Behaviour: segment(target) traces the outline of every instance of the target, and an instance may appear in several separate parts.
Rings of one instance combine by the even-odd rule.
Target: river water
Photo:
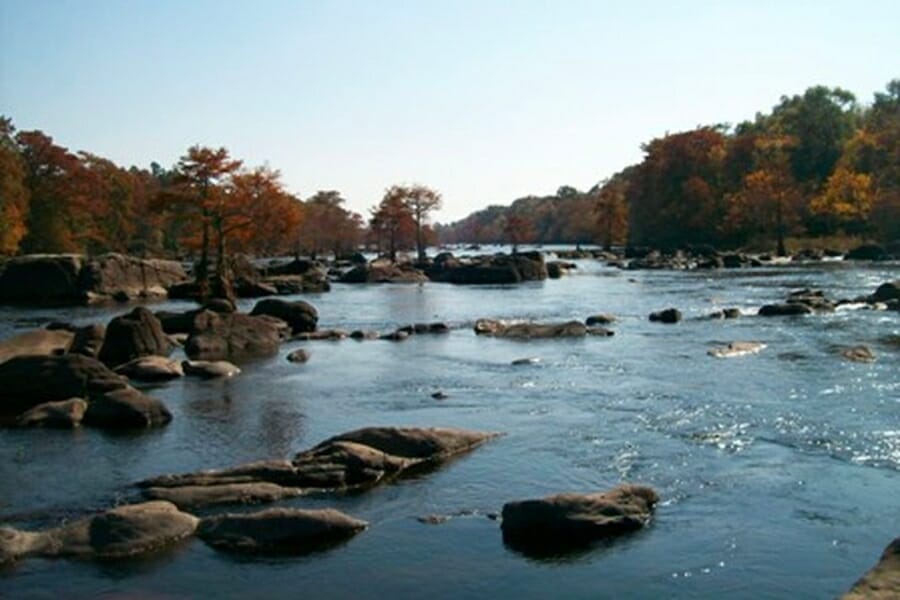
[[[450,426],[497,431],[507,434],[433,473],[356,495],[297,498],[280,504],[301,507],[331,506],[368,521],[371,528],[338,548],[304,557],[235,557],[194,541],[151,559],[105,563],[34,559],[0,570],[0,596],[14,598],[362,598],[832,598],[850,587],[900,529],[900,313],[854,310],[794,318],[702,319],[716,308],[737,306],[748,314],[800,287],[820,287],[833,297],[855,297],[900,276],[898,264],[853,265],[836,263],[708,272],[623,272],[586,259],[564,279],[510,286],[467,287],[442,284],[335,286],[331,293],[303,297],[318,306],[321,327],[392,329],[413,322],[444,320],[456,328],[447,336],[415,336],[401,343],[383,341],[291,342],[276,357],[246,365],[243,374],[229,381],[180,380],[151,390],[172,410],[174,422],[160,430],[122,436],[95,431],[0,430],[0,522],[20,528],[43,528],[138,497],[131,483],[159,474],[229,466],[261,458],[285,457],[340,432],[368,425]],[[599,491],[625,481],[651,484],[663,497],[652,524],[641,532],[570,555],[536,558],[504,546],[498,522],[487,517],[508,501],[567,491]],[[475,337],[470,325],[479,317],[555,320],[582,319],[599,312],[616,314],[615,337],[523,342]],[[50,320],[105,321],[122,309],[86,308],[49,311],[0,308],[0,337]],[[711,347],[732,341],[761,341],[768,346],[757,355],[718,360],[706,354]],[[867,344],[879,357],[874,363],[851,363],[839,356],[838,346]],[[686,320],[673,326],[648,322],[647,313],[671,306],[681,308]],[[313,353],[307,365],[288,364],[284,355],[303,345]],[[460,513],[441,525],[420,523],[417,516]],[[539,357],[537,365],[512,366],[513,359]],[[158,308],[183,309],[189,305],[169,301]],[[439,389],[448,399],[430,398]]]

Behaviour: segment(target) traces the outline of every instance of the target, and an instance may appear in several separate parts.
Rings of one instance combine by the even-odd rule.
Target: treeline
[[[645,159],[582,193],[564,185],[554,196],[521,198],[508,207],[491,206],[451,225],[438,228],[443,240],[450,242],[593,242],[674,248],[692,244],[713,244],[721,247],[770,246],[783,253],[786,236],[821,236],[839,234],[883,240],[900,239],[900,80],[894,80],[867,105],[859,104],[853,94],[839,88],[813,87],[802,94],[783,98],[770,112],[733,127],[715,125],[663,136],[644,145]]]
[[[24,253],[100,253],[113,251],[143,256],[167,256],[197,259],[201,279],[213,264],[226,262],[212,259],[238,252],[259,256],[332,254],[343,257],[365,245],[391,254],[437,242],[428,224],[429,215],[440,206],[440,194],[422,185],[392,186],[372,209],[368,222],[360,215],[347,209],[339,191],[321,190],[305,199],[286,191],[279,172],[266,166],[248,167],[223,148],[191,147],[170,169],[153,162],[149,169],[121,167],[109,160],[87,152],[72,152],[41,131],[16,131],[10,119],[0,117],[0,256]]]

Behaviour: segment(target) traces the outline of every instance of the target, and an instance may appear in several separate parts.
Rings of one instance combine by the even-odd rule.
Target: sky
[[[392,183],[421,183],[440,190],[445,201],[436,221],[449,222],[490,204],[507,204],[527,194],[550,194],[563,184],[585,189],[642,158],[641,144],[666,133],[714,123],[736,123],[771,109],[780,99],[819,84],[847,88],[865,102],[900,73],[900,0],[671,1],[395,0],[348,1],[0,0],[0,113],[11,118],[18,129],[41,129],[69,149],[90,151],[125,166],[173,165],[190,145],[224,146],[249,166],[266,164],[281,171],[287,189],[305,198],[322,189],[339,189],[352,209],[366,215]]]

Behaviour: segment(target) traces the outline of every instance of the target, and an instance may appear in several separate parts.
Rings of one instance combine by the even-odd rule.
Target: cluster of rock
[[[900,311],[900,280],[882,283],[873,294],[850,299],[829,299],[822,290],[804,289],[791,292],[784,302],[764,305],[758,311],[759,316],[789,316],[804,315],[816,313],[832,312],[839,306],[851,304],[864,304],[873,309]]]
[[[502,254],[464,258],[458,258],[446,251],[423,263],[393,263],[384,259],[378,259],[369,263],[359,264],[341,275],[339,281],[343,283],[421,283],[430,281],[459,284],[512,284],[527,281],[543,280],[549,278],[548,266],[540,252],[527,252],[510,255]],[[554,263],[553,272],[559,277],[566,264],[562,263]]]
[[[0,265],[0,303],[38,305],[79,305],[111,300],[122,301],[139,298],[165,297],[167,288],[188,280],[185,271],[180,262],[157,259],[144,259],[118,254],[106,254],[94,257],[87,257],[80,255],[29,255],[10,258]]]
[[[310,293],[321,293],[329,291],[331,287],[326,267],[321,262],[304,259],[296,259],[287,263],[277,263],[264,268],[258,268],[247,256],[237,255],[230,259],[229,265],[232,279],[230,283],[236,298],[256,298],[270,296]],[[198,299],[201,292],[195,281],[185,281],[178,285],[170,287],[168,291],[169,297],[175,299]]]
[[[597,325],[589,325],[577,320],[557,323],[541,323],[497,320],[493,319],[478,319],[474,326],[474,330],[477,335],[515,339],[576,338],[590,336],[601,336],[605,337],[614,335],[613,331]]]

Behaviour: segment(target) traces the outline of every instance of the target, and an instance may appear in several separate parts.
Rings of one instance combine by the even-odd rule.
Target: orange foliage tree
[[[0,255],[11,255],[17,252],[19,245],[27,230],[26,221],[28,215],[29,191],[26,185],[25,167],[20,156],[19,150],[13,138],[14,128],[11,121],[6,118],[0,118]]]
[[[416,224],[413,216],[402,195],[395,193],[395,188],[389,188],[378,206],[373,208],[370,220],[370,232],[380,252],[387,251],[390,261],[395,262],[398,250],[411,247],[416,239]]]

